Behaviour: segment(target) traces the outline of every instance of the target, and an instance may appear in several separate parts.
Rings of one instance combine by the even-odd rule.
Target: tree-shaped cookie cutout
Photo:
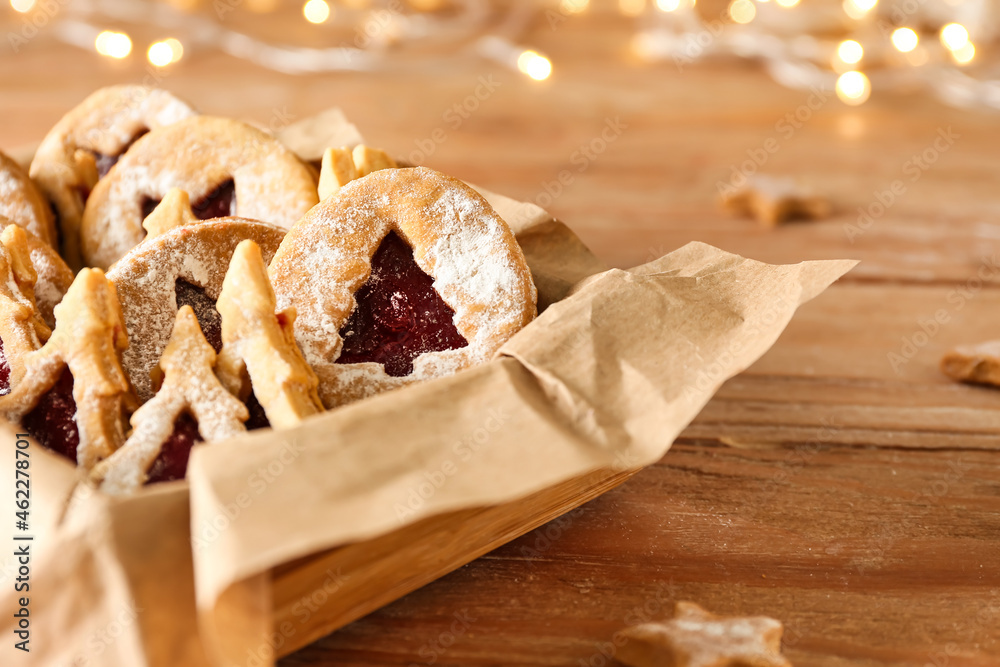
[[[9,393],[11,389],[19,384],[26,372],[24,363],[26,355],[39,349],[51,336],[51,332],[37,309],[34,291],[37,275],[30,256],[27,234],[21,227],[11,224],[0,233],[0,395]]]
[[[306,417],[323,410],[317,391],[318,379],[305,360],[294,339],[295,310],[291,308],[275,313],[276,300],[259,247],[254,241],[246,240],[238,245],[233,255],[216,305],[221,317],[223,347],[218,360],[219,377],[228,389],[241,398],[246,398],[252,390],[273,428],[287,428],[297,424]]]
[[[124,441],[124,418],[138,403],[120,363],[120,354],[129,344],[115,288],[100,269],[82,269],[55,310],[56,326],[45,346],[24,356],[25,376],[9,394],[0,398],[0,412],[13,421],[20,421],[24,428],[43,445],[68,457],[87,471],[99,461],[111,455]]]
[[[378,170],[396,168],[396,162],[382,150],[373,148],[363,145],[358,145],[353,150],[348,148],[328,148],[323,155],[318,190],[321,201],[335,194],[345,185],[356,179]]]
[[[91,479],[100,484],[101,490],[114,494],[130,493],[147,482],[183,478],[191,447],[198,441],[218,441],[244,433],[248,413],[244,404],[223,387],[213,371],[218,356],[204,337],[193,309],[184,305],[177,313],[172,333],[155,373],[163,379],[157,394],[136,411],[131,418],[133,430],[123,447],[93,469]]]

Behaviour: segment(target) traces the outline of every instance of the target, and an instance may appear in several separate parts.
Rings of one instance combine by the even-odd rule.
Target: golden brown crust
[[[320,379],[320,395],[327,408],[417,381],[442,376],[489,360],[502,344],[536,316],[536,291],[522,253],[508,227],[481,196],[461,182],[426,168],[381,170],[345,185],[338,194],[316,207],[291,229],[268,268],[280,308],[294,306],[298,313],[296,339],[306,358]],[[343,346],[339,332],[356,306],[354,295],[370,277],[372,256],[388,232],[395,231],[412,247],[417,265],[434,279],[434,288],[455,312],[454,324],[469,343],[467,348],[422,354],[414,360],[414,373],[405,377],[389,377],[379,363],[335,364]]]
[[[273,137],[248,125],[234,120],[203,116],[187,119],[145,135],[134,144],[107,176],[98,183],[87,203],[81,230],[81,244],[84,261],[93,266],[108,267],[143,239],[143,202],[162,200],[171,188],[180,188],[196,203],[231,180],[235,187],[235,208],[230,215],[267,222],[288,228],[318,202],[316,183],[309,168]]]
[[[0,151],[0,218],[6,218],[18,224],[52,247],[56,247],[58,239],[53,214],[45,198],[28,175],[15,160]]]
[[[0,339],[3,343],[3,355],[10,370],[8,384],[10,388],[18,387],[26,372],[25,361],[29,353],[37,350],[51,337],[51,330],[42,318],[35,302],[34,288],[37,278],[30,255],[27,233],[17,225],[9,224],[0,235]]]
[[[1000,341],[994,340],[971,345],[959,346],[949,351],[942,357],[940,366],[943,373],[957,381],[978,384],[1000,386]]]
[[[136,406],[135,398],[120,362],[121,351],[128,347],[128,339],[115,289],[99,269],[84,269],[77,276],[62,302],[56,308],[57,326],[43,347],[24,356],[25,374],[23,380],[7,395],[0,398],[0,412],[12,421],[18,421],[35,407],[40,399],[58,380],[64,368],[68,367],[74,379],[73,395],[77,408],[75,419],[79,433],[77,464],[87,470],[116,450],[124,441],[124,415]]]
[[[150,376],[164,350],[172,330],[178,308],[175,289],[177,280],[181,279],[203,289],[212,302],[218,299],[231,256],[240,242],[248,238],[257,243],[268,260],[273,255],[285,234],[285,230],[265,223],[237,218],[225,218],[173,229],[143,241],[112,267],[108,275],[117,287],[129,336],[141,343],[131,347],[123,353],[123,364],[142,401],[149,400],[154,394]]]
[[[68,113],[52,128],[39,147],[30,168],[31,175],[57,211],[63,254],[71,268],[79,269],[82,265],[79,236],[86,198],[99,180],[94,155],[119,156],[137,136],[146,130],[155,130],[196,114],[192,109],[167,91],[132,85],[105,87],[97,91]]]
[[[631,667],[734,667],[746,665],[757,667],[791,667],[791,663],[781,654],[782,623],[764,616],[746,617],[725,617],[711,614],[695,603],[681,601],[676,604],[675,618],[661,622],[653,622],[627,628],[620,633],[624,641],[615,655],[616,660]]]
[[[190,412],[198,423],[199,434],[207,442],[223,440],[246,432],[243,423],[250,417],[245,405],[224,388],[214,373],[216,354],[203,335],[193,310],[187,305],[178,311],[170,339],[158,364],[164,380],[156,395],[133,414],[131,420],[133,430],[124,445],[92,470],[90,477],[103,491],[113,494],[134,492],[146,482],[148,471],[159,455],[163,445],[172,434],[178,417],[185,412]]]
[[[830,216],[831,208],[829,200],[798,183],[792,177],[775,177],[763,175],[748,177],[744,185],[722,194],[721,201],[723,207],[738,214],[752,217],[764,226],[773,227],[794,219],[820,219]]]
[[[34,294],[38,310],[46,324],[51,328],[55,326],[54,308],[62,299],[74,279],[74,274],[54,248],[26,230],[26,243],[37,278],[34,287]],[[0,215],[0,231],[10,226],[19,226]]]
[[[223,345],[218,364],[219,377],[229,390],[244,398],[248,395],[247,379],[271,426],[276,429],[293,427],[307,417],[324,409],[317,393],[318,379],[306,362],[294,339],[295,310],[290,308],[280,313],[275,312],[276,300],[259,246],[251,240],[240,242],[233,255],[217,304],[222,320],[222,335]]]
[[[345,185],[349,182],[378,170],[398,167],[396,162],[384,151],[363,145],[359,145],[352,149],[344,147],[340,148],[330,148],[325,151],[322,159],[318,190],[320,200],[324,200],[338,192]]]

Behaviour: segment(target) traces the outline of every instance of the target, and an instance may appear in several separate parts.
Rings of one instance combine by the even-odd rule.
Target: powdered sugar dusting
[[[178,308],[175,291],[176,280],[182,279],[204,290],[210,299],[217,299],[233,252],[241,240],[250,239],[258,243],[266,262],[274,254],[285,233],[283,229],[269,224],[235,218],[226,218],[171,230],[163,235],[143,241],[109,270],[108,277],[116,285],[131,345],[123,354],[123,367],[130,377],[141,400],[147,400],[153,396],[150,372],[158,362],[170,336]]]
[[[460,182],[426,168],[377,171],[342,188],[338,195],[313,209],[289,233],[270,268],[280,308],[297,307],[296,339],[321,381],[320,393],[327,407],[420,380],[446,375],[490,359],[499,347],[534,316],[536,292],[522,254],[506,224],[481,196]],[[338,332],[356,305],[354,294],[370,276],[370,260],[382,239],[394,229],[413,247],[415,262],[434,279],[434,288],[455,312],[454,325],[470,344],[463,349],[424,353],[414,360],[414,373],[402,378],[389,377],[379,363],[335,364],[343,343]]]
[[[160,201],[173,187],[185,191],[193,202],[200,200],[230,179],[234,181],[236,206],[233,215],[268,222],[288,228],[318,201],[315,184],[307,167],[272,137],[247,125],[229,119],[198,117],[185,120],[145,135],[126,153],[106,178],[99,182],[88,202],[83,221],[83,250],[85,259],[98,266],[106,266],[115,261],[144,237],[142,205],[145,200]]]

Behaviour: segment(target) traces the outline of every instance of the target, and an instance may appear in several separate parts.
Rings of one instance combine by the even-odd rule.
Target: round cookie
[[[30,168],[31,175],[55,208],[64,256],[71,267],[78,270],[82,265],[79,237],[79,231],[87,198],[97,182],[139,136],[197,114],[192,108],[166,91],[137,85],[122,85],[104,88],[95,92],[63,117],[50,131],[38,148]]]
[[[47,244],[55,247],[58,239],[53,216],[48,203],[27,174],[18,163],[0,151],[0,218],[7,218],[19,225]]]
[[[235,216],[268,222],[288,228],[319,201],[312,171],[273,137],[248,125],[234,120],[202,116],[188,119],[152,132],[140,138],[96,186],[87,203],[81,230],[83,258],[88,265],[108,267],[144,238],[143,220],[173,187],[189,194],[193,215],[200,219]]]
[[[338,193],[310,211],[286,236],[268,269],[280,308],[296,307],[296,340],[320,380],[319,395],[328,408],[418,381],[443,376],[489,360],[503,343],[535,317],[537,293],[521,250],[507,225],[480,195],[461,182],[426,168],[380,170],[344,185]]]
[[[26,230],[27,246],[31,260],[37,276],[37,281],[34,286],[34,295],[39,313],[49,327],[55,327],[54,307],[60,302],[75,278],[73,273],[53,247],[46,243],[30,232]],[[15,223],[0,215],[0,231]]]
[[[231,217],[177,228],[141,242],[115,264],[108,273],[109,280],[116,286],[131,346],[123,352],[122,363],[142,402],[148,400],[155,394],[150,374],[158,363],[170,337],[180,305],[192,305],[205,336],[217,351],[221,348],[221,331],[215,306],[233,253],[241,241],[249,239],[258,244],[266,261],[272,257],[287,231],[271,224]]]

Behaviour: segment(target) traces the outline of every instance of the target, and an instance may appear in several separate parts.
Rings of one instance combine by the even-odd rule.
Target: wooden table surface
[[[552,55],[556,74],[541,84],[487,62],[459,57],[433,71],[293,77],[268,72],[220,55],[200,54],[166,74],[163,84],[209,112],[268,120],[306,115],[335,104],[342,107],[371,141],[401,156],[423,149],[423,163],[517,198],[542,201],[612,266],[634,266],[697,239],[770,263],[845,257],[863,260],[858,268],[799,313],[770,354],[725,386],[661,461],[608,494],[281,661],[281,665],[607,665],[608,640],[624,625],[668,615],[675,600],[693,600],[718,613],[767,614],[785,622],[785,651],[796,665],[984,665],[1000,660],[1000,391],[952,384],[936,370],[941,353],[956,344],[1000,337],[1000,116],[947,108],[926,96],[879,96],[856,109],[829,98],[809,108],[809,93],[781,88],[750,64],[720,63],[687,68],[639,63],[628,53],[630,23],[599,9],[552,29],[541,19],[524,40]],[[0,148],[38,140],[62,112],[100,84],[143,79],[142,62],[112,63],[41,39],[0,67]],[[804,176],[830,195],[836,210],[832,219],[768,230],[718,210],[716,188],[770,139],[778,142],[760,172]],[[476,91],[484,79],[491,89],[460,124],[444,114]],[[903,192],[868,224],[859,225],[859,209],[869,210],[898,178]],[[622,128],[585,166],[576,156],[611,124]],[[566,169],[573,180],[550,200],[543,195]],[[778,124],[798,111],[799,127]]]

